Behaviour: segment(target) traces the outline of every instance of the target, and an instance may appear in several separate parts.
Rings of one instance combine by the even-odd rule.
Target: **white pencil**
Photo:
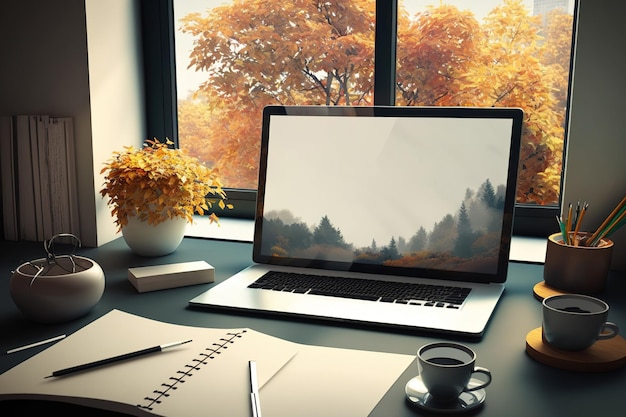
[[[20,351],[39,346],[45,344],[54,342],[62,339],[66,337],[66,335],[65,334],[37,342],[27,345],[8,350],[5,354],[11,354]]]

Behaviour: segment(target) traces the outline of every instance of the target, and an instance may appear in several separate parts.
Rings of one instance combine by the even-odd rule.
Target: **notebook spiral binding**
[[[213,343],[211,347],[205,348],[205,351],[199,353],[196,358],[193,358],[190,363],[184,365],[182,369],[177,371],[175,376],[169,377],[168,381],[161,384],[160,388],[155,390],[148,396],[144,397],[145,404],[136,404],[138,408],[144,409],[149,411],[153,410],[155,405],[160,404],[164,399],[168,397],[182,384],[188,379],[193,376],[195,371],[201,370],[202,366],[207,365],[209,361],[219,355],[238,339],[242,337],[246,330],[235,333],[228,332],[224,338],[220,338],[218,343]]]

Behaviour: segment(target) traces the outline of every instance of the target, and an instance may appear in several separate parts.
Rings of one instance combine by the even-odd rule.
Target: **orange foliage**
[[[169,140],[162,142],[155,139],[146,141],[143,148],[139,149],[129,146],[122,151],[114,152],[112,158],[106,162],[100,173],[106,173],[103,187],[99,194],[107,198],[119,230],[128,223],[128,217],[136,216],[141,220],[155,225],[175,217],[185,218],[189,223],[193,223],[193,213],[202,214],[212,208],[213,200],[217,198],[220,209],[233,207],[224,203],[226,196],[216,171],[207,167],[180,149],[169,148],[174,143]],[[215,213],[210,213],[210,222],[219,221]]]
[[[371,105],[373,90],[375,3],[368,0],[345,0],[270,2],[259,0],[234,0],[232,4],[209,10],[205,16],[195,12],[181,19],[181,30],[196,37],[195,46],[190,55],[189,67],[208,75],[192,99],[179,102],[179,132],[182,146],[212,166],[223,167],[225,185],[235,188],[257,188],[261,110],[267,104]],[[531,16],[519,0],[504,0],[502,5],[494,9],[481,25],[470,13],[442,3],[412,17],[402,10],[398,15],[397,88],[396,105],[502,106],[521,107],[526,113],[520,166],[517,200],[522,203],[554,204],[559,200],[569,62],[571,47],[572,15],[554,13],[547,17],[545,28],[539,17]]]
[[[468,82],[463,78],[473,65],[473,61],[479,53],[478,47],[480,32],[480,26],[471,13],[466,11],[462,12],[453,6],[442,5],[427,12],[418,14],[406,24],[399,24],[397,60],[397,104],[411,106],[458,105],[462,104],[455,98]]]
[[[203,136],[198,155],[201,159],[214,162],[217,167],[228,166],[223,178],[226,185],[235,188],[257,188],[260,135],[260,123],[263,106],[270,104],[371,104],[373,80],[374,14],[373,2],[365,0],[312,2],[308,0],[295,0],[287,2],[269,2],[257,0],[234,0],[232,4],[215,8],[206,15],[193,14],[183,17],[181,30],[197,37],[196,45],[190,56],[190,67],[207,72],[207,80],[200,87],[191,104],[181,104],[180,113],[189,110],[197,116],[182,115],[179,124],[181,143],[186,143],[189,130],[191,140]],[[201,134],[198,124],[211,123]],[[204,116],[199,116],[199,112],[210,113],[210,121]]]

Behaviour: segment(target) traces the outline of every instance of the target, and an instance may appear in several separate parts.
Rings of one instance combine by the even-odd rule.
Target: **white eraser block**
[[[139,292],[145,292],[191,285],[214,282],[214,267],[204,261],[194,261],[181,263],[131,268],[128,269],[128,279],[137,290]]]

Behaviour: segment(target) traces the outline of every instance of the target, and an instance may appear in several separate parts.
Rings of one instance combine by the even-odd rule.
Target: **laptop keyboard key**
[[[452,306],[459,308],[472,290],[464,287],[455,287],[439,285],[416,284],[371,280],[373,279],[351,278],[270,271],[248,286],[257,289],[291,292],[305,294],[349,298],[361,300],[378,301],[389,303],[444,307]]]

